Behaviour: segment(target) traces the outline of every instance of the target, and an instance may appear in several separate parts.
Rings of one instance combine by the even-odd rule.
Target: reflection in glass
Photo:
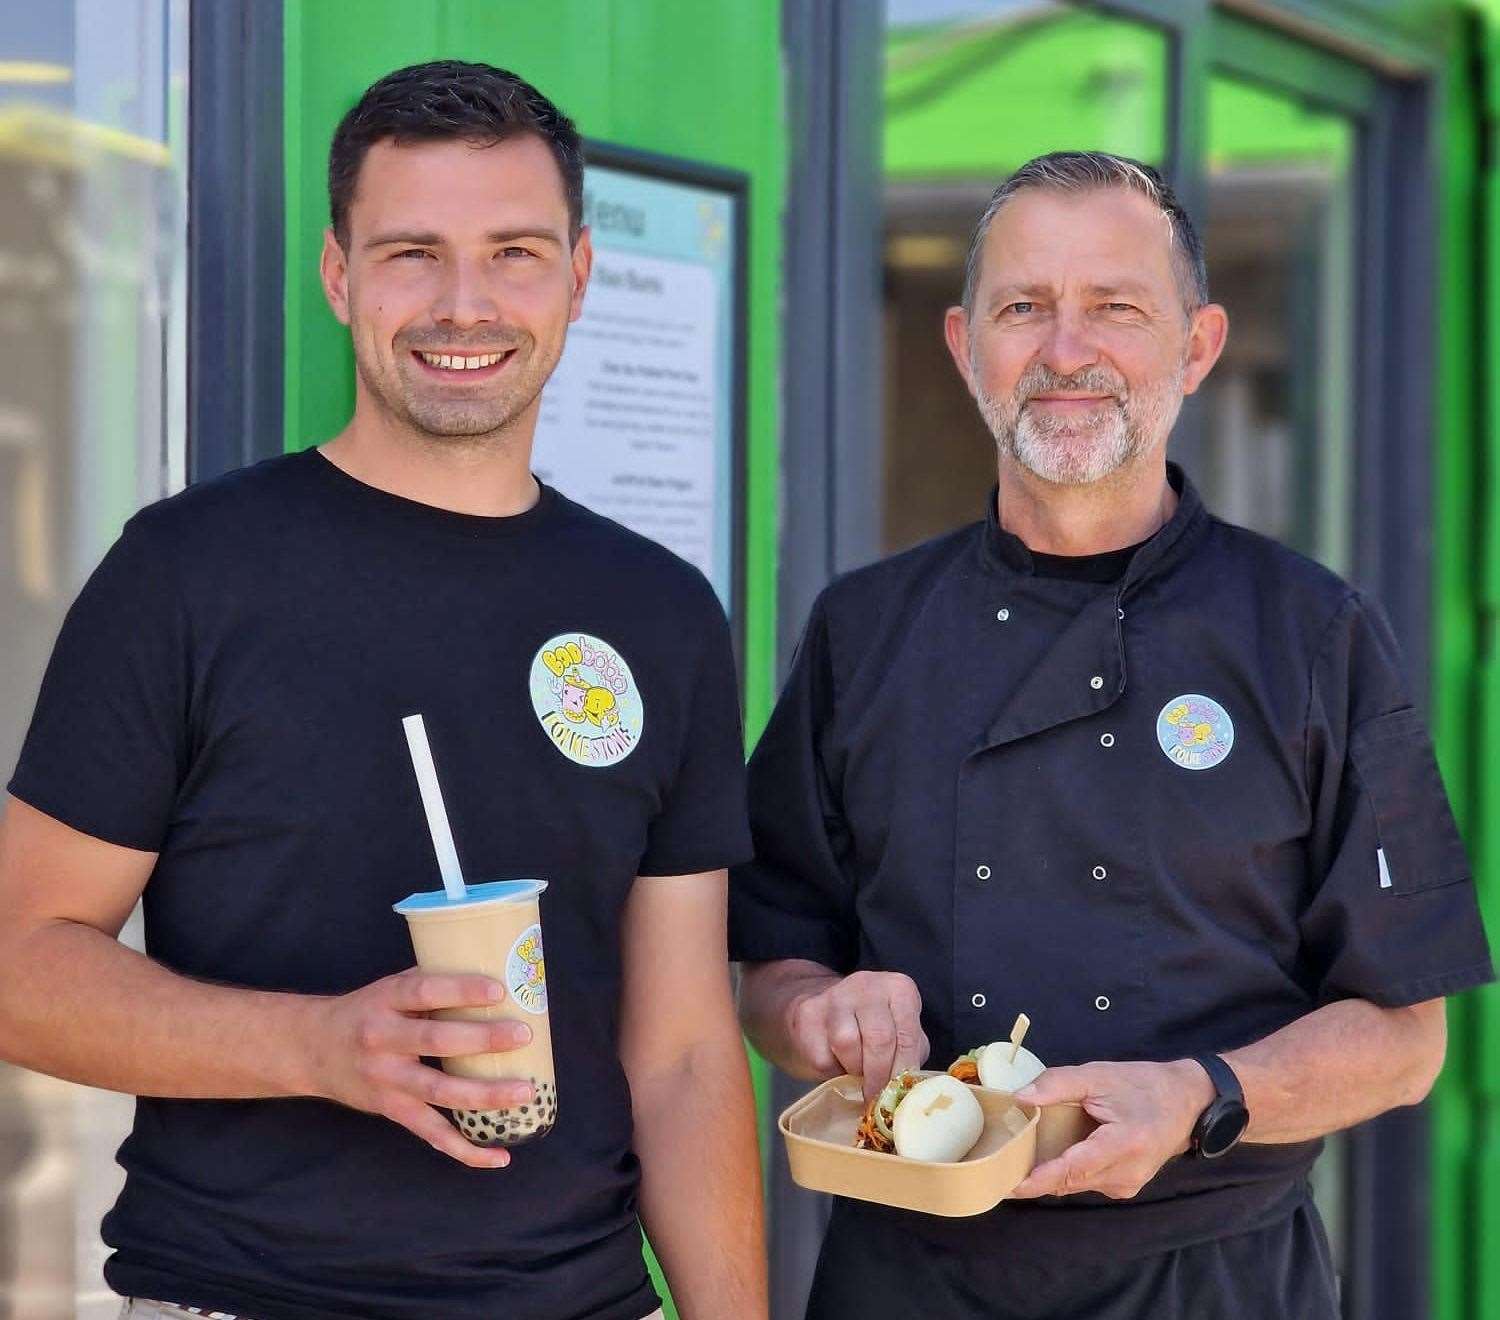
[[[1204,236],[1212,297],[1229,308],[1232,328],[1225,354],[1204,387],[1201,434],[1185,441],[1180,453],[1215,510],[1230,521],[1254,527],[1346,573],[1350,567],[1355,234],[1353,196],[1358,127],[1344,116],[1311,107],[1288,95],[1217,75],[1209,86],[1208,203]]]
[[[885,327],[884,548],[893,551],[976,518],[995,474],[994,444],[957,376],[942,342],[942,312],[960,297],[964,257],[973,227],[998,182],[1030,157],[1057,149],[1104,149],[1159,165],[1165,152],[1167,38],[1154,28],[1058,4],[989,0],[889,0],[885,84]]]
[[[67,604],[132,511],[182,481],[183,347],[185,0],[74,0],[9,7],[0,38],[0,765],[6,778],[17,754],[47,655]],[[119,1302],[102,1283],[99,1221],[120,1185],[113,1154],[129,1122],[132,1101],[0,1065],[0,1317],[40,1320],[115,1316]]]

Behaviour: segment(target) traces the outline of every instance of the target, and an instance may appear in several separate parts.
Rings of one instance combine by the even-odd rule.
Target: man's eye
[[[502,256],[508,259],[514,259],[531,257],[535,255],[530,249],[516,246],[509,246],[501,250]]]
[[[1008,305],[1005,311],[1010,313],[1029,314],[1034,308],[1034,303],[1027,301],[1019,301]]]
[[[433,254],[423,249],[408,249],[399,251],[395,254],[398,259],[423,258],[428,258]]]
[[[1112,302],[1104,304],[1105,310],[1113,312],[1131,312],[1137,310],[1133,304],[1121,302]]]

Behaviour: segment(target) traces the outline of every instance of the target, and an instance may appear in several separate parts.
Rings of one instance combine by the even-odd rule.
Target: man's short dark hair
[[[375,143],[390,137],[399,145],[424,141],[461,140],[478,144],[491,144],[529,133],[546,142],[559,168],[568,209],[570,241],[576,242],[583,223],[583,158],[581,141],[572,121],[532,85],[511,72],[487,64],[440,60],[398,69],[371,85],[342,119],[334,135],[329,157],[328,180],[332,229],[341,247],[348,248],[348,218],[364,156]]]
[[[1159,208],[1168,221],[1171,233],[1173,265],[1186,311],[1190,314],[1208,302],[1208,282],[1202,244],[1192,221],[1157,169],[1131,158],[1100,152],[1059,151],[1035,157],[1020,167],[995,190],[974,231],[966,262],[962,305],[971,316],[982,260],[983,243],[996,214],[1010,199],[1023,190],[1043,188],[1066,192],[1080,192],[1122,186],[1142,194]]]

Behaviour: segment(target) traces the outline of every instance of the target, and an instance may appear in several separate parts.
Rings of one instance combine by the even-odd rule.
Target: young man
[[[532,86],[498,68],[445,62],[400,70],[371,87],[335,133],[322,276],[330,307],[350,331],[358,371],[353,419],[330,443],[195,488],[138,514],[79,597],[60,637],[10,791],[0,848],[0,1053],[27,1067],[140,1096],[121,1198],[105,1222],[109,1281],[141,1316],[187,1307],[262,1320],[321,1320],[329,1316],[636,1320],[658,1310],[640,1255],[639,1211],[685,1316],[735,1320],[765,1314],[759,1183],[751,1094],[724,961],[725,866],[748,855],[736,686],[724,615],[703,577],[662,549],[537,484],[528,469],[541,392],[581,307],[592,256],[581,222],[582,160],[574,126]],[[470,878],[540,877],[558,1104],[555,1130],[513,1152],[468,1144],[442,1111],[528,1103],[526,1085],[448,1077],[428,1059],[518,1047],[530,1034],[517,1025],[429,1021],[427,1010],[495,1002],[505,989],[482,977],[418,974],[394,900],[436,886],[434,862],[400,721],[423,713]],[[551,733],[562,704],[558,658],[575,686],[608,690],[611,718]],[[144,894],[148,958],[116,941],[124,917]]]
[[[1226,313],[1208,301],[1202,255],[1190,222],[1154,170],[1113,156],[1065,152],[1031,162],[998,189],[975,234],[962,306],[948,312],[947,345],[998,444],[998,484],[979,523],[835,582],[817,602],[786,691],[751,763],[754,863],[737,871],[731,901],[732,952],[746,961],[741,1016],[760,1049],[797,1076],[862,1073],[867,1094],[931,1054],[935,1067],[1007,1033],[1020,1010],[1034,1021],[1027,1045],[1051,1066],[1021,1098],[1043,1104],[1079,1100],[1101,1125],[1086,1141],[1042,1165],[993,1214],[954,1221],[838,1202],[812,1294],[814,1320],[922,1315],[991,1320],[1198,1320],[1338,1316],[1328,1250],[1305,1180],[1323,1136],[1424,1096],[1444,1057],[1444,997],[1492,977],[1469,875],[1426,733],[1405,689],[1391,636],[1375,605],[1319,566],[1210,515],[1164,451],[1181,402],[1209,373],[1226,340]]]

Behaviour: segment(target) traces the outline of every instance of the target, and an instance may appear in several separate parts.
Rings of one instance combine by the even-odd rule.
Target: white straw
[[[450,900],[461,901],[466,897],[466,890],[422,715],[414,714],[402,720],[445,890]]]

